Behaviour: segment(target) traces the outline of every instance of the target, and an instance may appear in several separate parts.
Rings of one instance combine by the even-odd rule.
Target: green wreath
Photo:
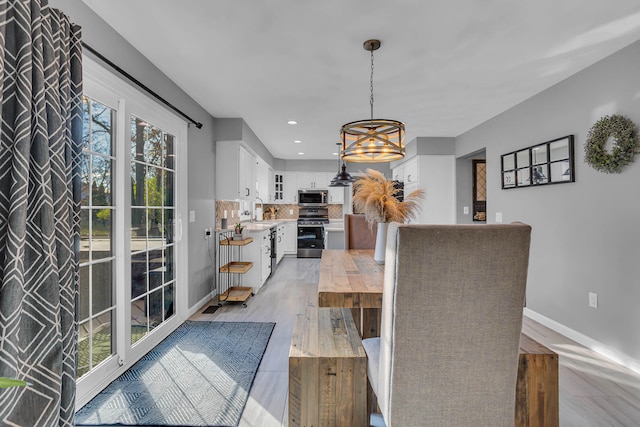
[[[607,173],[620,173],[624,167],[632,163],[635,156],[640,150],[635,124],[629,119],[621,115],[603,116],[596,122],[589,131],[585,145],[585,160],[590,166],[599,171]],[[604,148],[609,137],[613,137],[615,140],[610,153]]]

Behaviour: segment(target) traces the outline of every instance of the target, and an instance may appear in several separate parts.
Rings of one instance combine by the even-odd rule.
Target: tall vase
[[[379,264],[384,264],[385,262],[386,245],[387,235],[388,223],[378,223],[377,227],[376,246],[375,244],[374,260]]]

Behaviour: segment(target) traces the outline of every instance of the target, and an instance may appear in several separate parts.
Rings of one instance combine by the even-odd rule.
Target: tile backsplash
[[[216,200],[215,205],[215,209],[216,223],[215,228],[218,229],[221,227],[221,218],[223,218],[224,213],[225,209],[227,212],[228,226],[231,226],[237,222],[238,222],[238,212],[240,208],[240,202],[231,200]],[[231,216],[233,211],[233,217]]]

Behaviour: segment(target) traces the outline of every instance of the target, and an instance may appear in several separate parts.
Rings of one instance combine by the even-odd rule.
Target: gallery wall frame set
[[[501,155],[501,175],[502,189],[508,189],[575,182],[574,151],[574,135],[568,135],[563,137],[542,143]]]

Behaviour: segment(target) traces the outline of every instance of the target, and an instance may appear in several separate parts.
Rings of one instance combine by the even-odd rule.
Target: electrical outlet
[[[289,212],[290,215],[293,215],[293,209],[290,209]]]
[[[463,214],[468,215],[469,213],[469,208],[468,206],[464,206],[463,209]]]
[[[205,228],[204,233],[204,237],[205,239],[209,239],[211,236],[212,232],[211,228]]]
[[[498,223],[502,223],[503,219],[503,216],[501,212],[496,212],[495,215],[495,222]]]
[[[590,292],[589,293],[589,307],[596,308],[597,310],[598,304],[598,298],[596,293]]]

